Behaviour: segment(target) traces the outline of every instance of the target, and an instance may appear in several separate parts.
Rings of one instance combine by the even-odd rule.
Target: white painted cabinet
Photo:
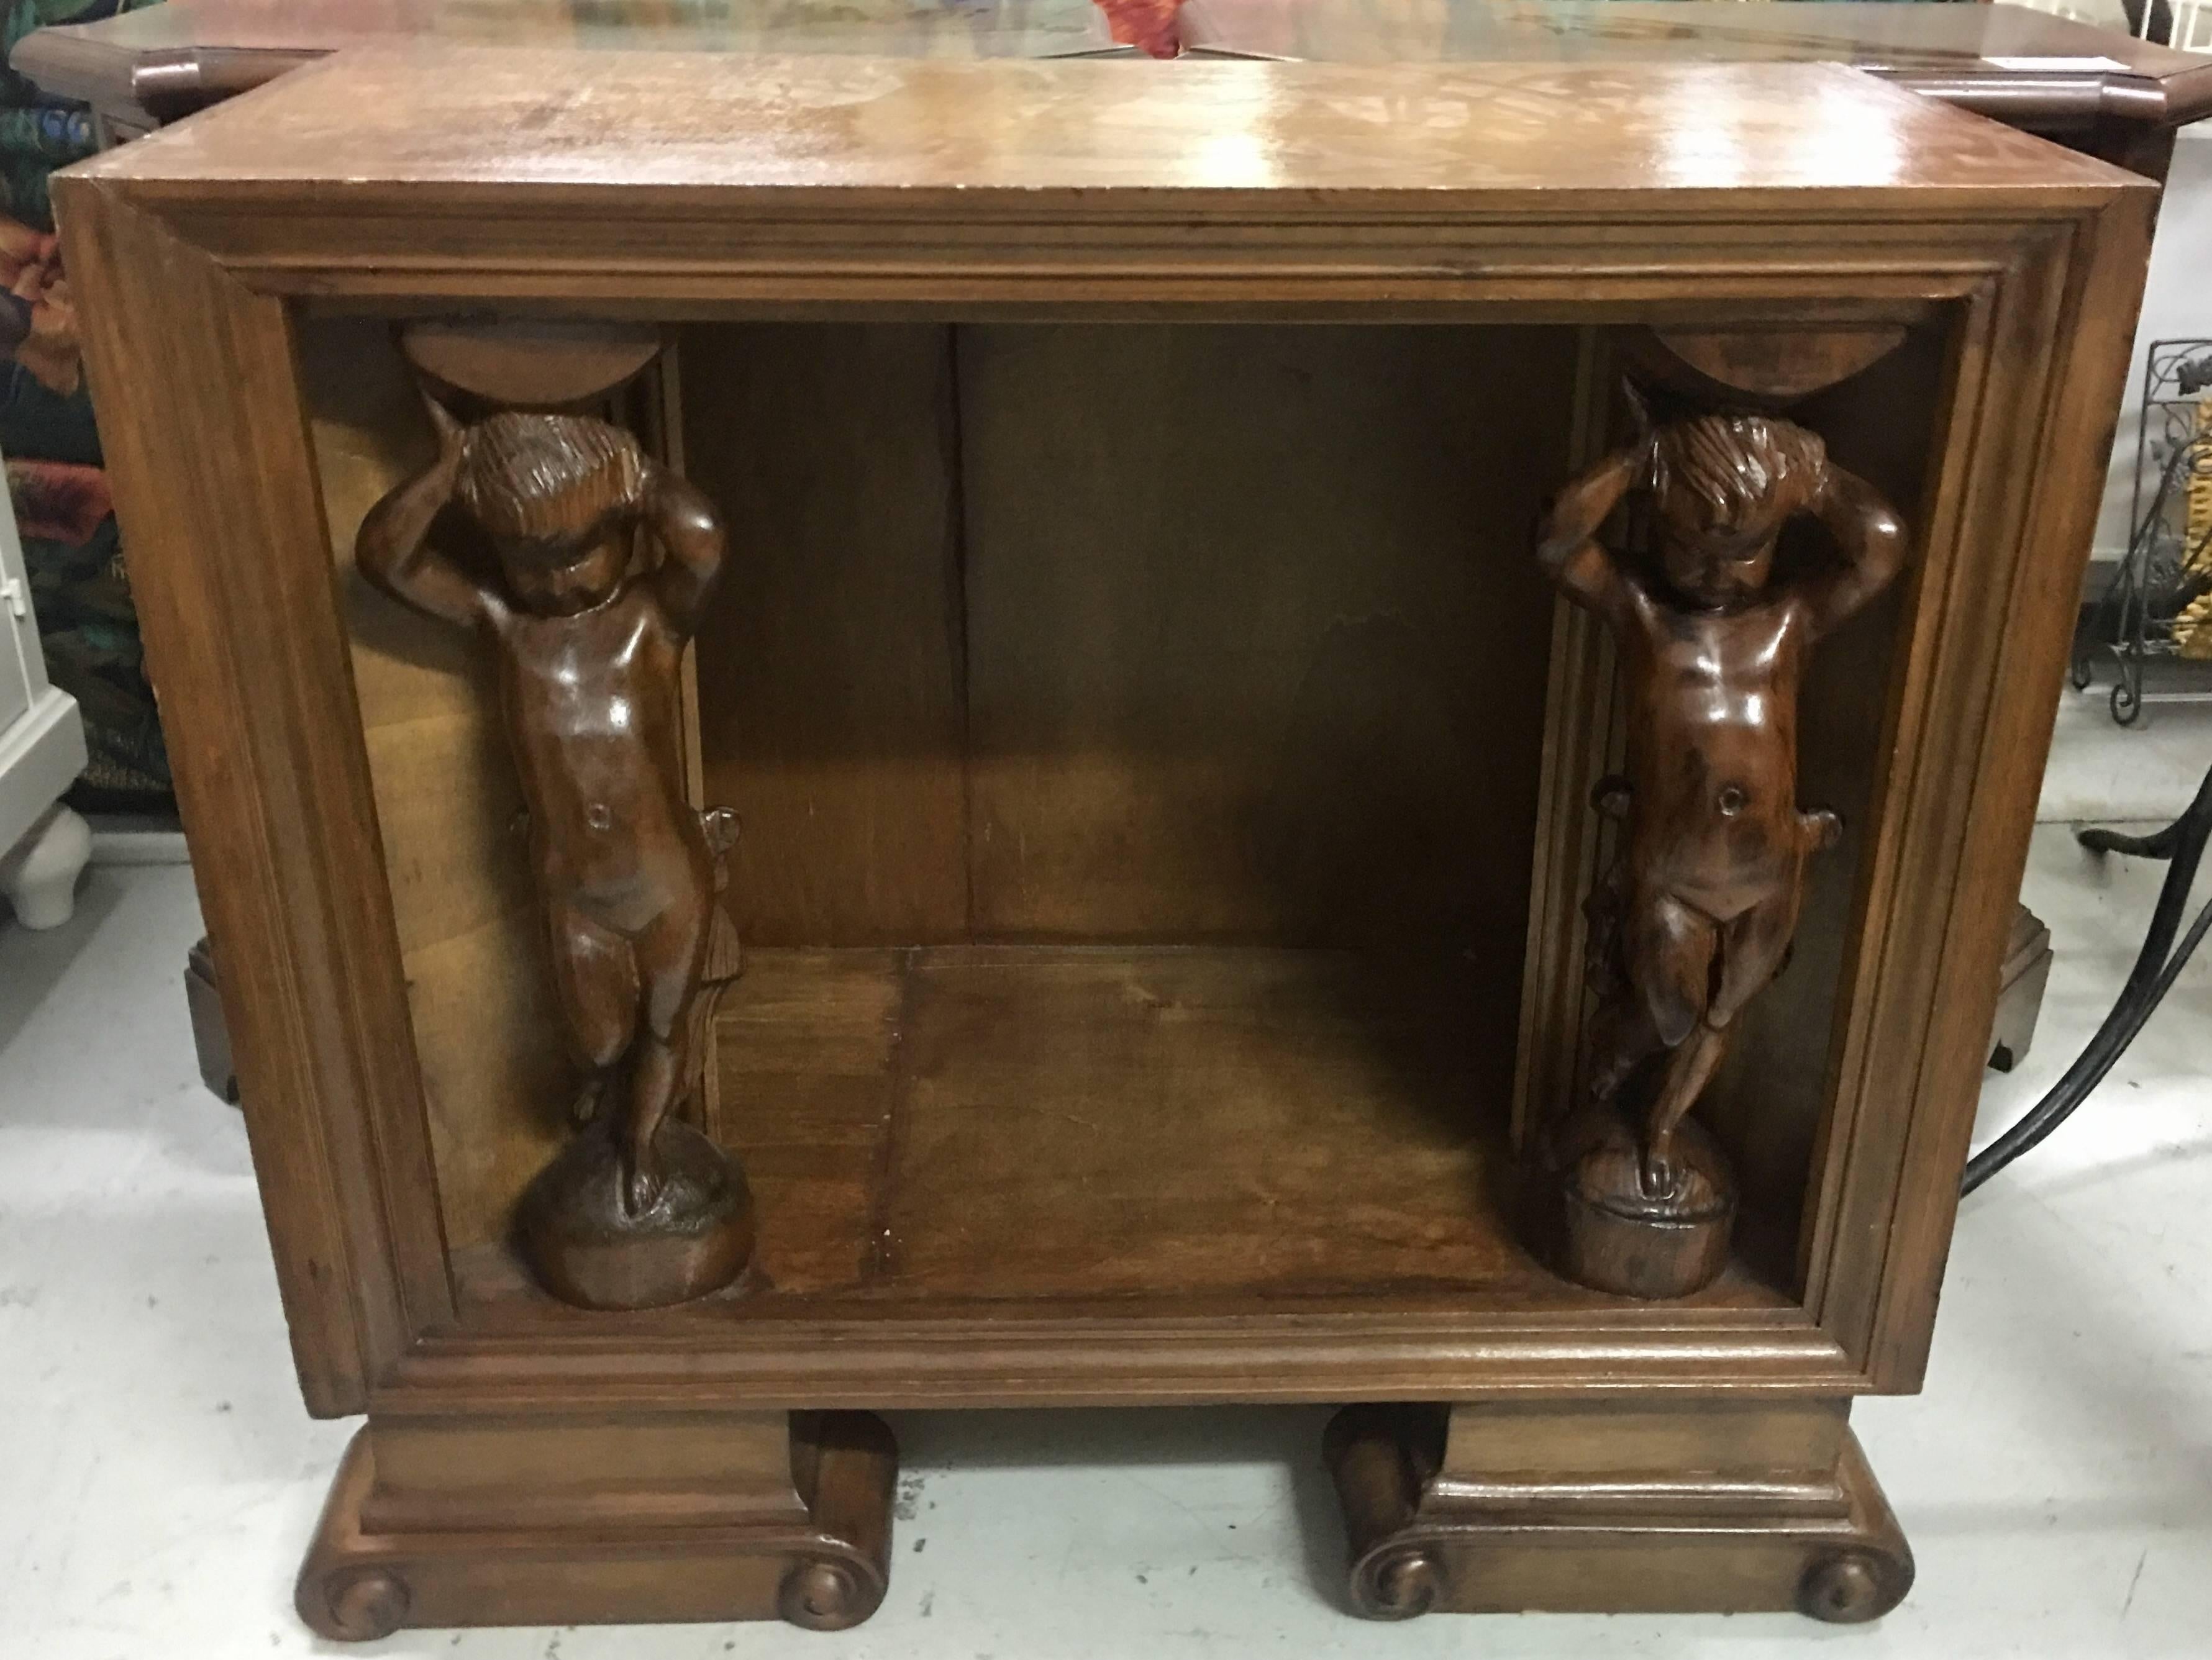
[[[30,602],[27,576],[13,511],[0,494],[0,887],[22,922],[33,927],[55,926],[70,917],[76,881],[89,850],[89,836],[82,820],[57,803],[86,764],[87,753],[81,716],[73,700],[48,683]]]

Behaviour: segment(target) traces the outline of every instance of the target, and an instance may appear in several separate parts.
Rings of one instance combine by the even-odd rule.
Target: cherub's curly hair
[[[615,512],[634,508],[643,497],[645,461],[632,435],[601,421],[583,417],[501,412],[468,428],[455,492],[468,512],[494,536],[517,540],[544,538],[593,526]]]
[[[1816,434],[1790,421],[1765,416],[1705,415],[1668,421],[1657,429],[1653,439],[1651,485],[1656,494],[1679,485],[1705,506],[1711,523],[1732,523],[1771,500],[1776,492],[1790,484],[1807,492],[1826,468],[1825,445]]]

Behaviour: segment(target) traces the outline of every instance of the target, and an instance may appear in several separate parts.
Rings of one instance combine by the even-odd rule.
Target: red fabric
[[[112,510],[106,474],[100,468],[59,462],[10,459],[6,462],[6,481],[22,536],[80,547],[89,540]]]
[[[58,238],[0,215],[0,353],[12,357],[51,391],[65,397],[76,393],[82,380],[75,313],[60,267]]]
[[[1156,58],[1169,59],[1180,56],[1182,46],[1176,21],[1183,0],[1093,0],[1107,17],[1112,38],[1120,44],[1133,46]]]

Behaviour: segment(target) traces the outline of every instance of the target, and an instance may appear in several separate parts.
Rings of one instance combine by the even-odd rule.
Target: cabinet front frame
[[[409,1407],[1020,1404],[1474,1397],[1535,1390],[1753,1389],[1828,1396],[1915,1388],[1923,1366],[2003,952],[2140,289],[2154,191],[2122,184],[1995,192],[1648,192],[1626,202],[1548,199],[1483,212],[1227,200],[1202,221],[1091,197],[1041,204],[855,198],[843,217],[742,201],[705,211],[666,191],[570,187],[416,193],[404,203],[96,175],[57,181],[68,262],[100,298],[85,321],[120,514],[225,990],[247,1119],[304,1391],[319,1414]],[[1601,1315],[1470,1314],[1412,1304],[1360,1312],[897,1316],[581,1330],[573,1319],[516,1337],[466,1330],[450,1279],[395,928],[294,348],[299,306],[402,315],[489,310],[682,318],[944,315],[1540,322],[1915,320],[1945,311],[1954,345],[1911,589],[1899,634],[1802,1247],[1805,1307],[1760,1314],[1630,1305]],[[1576,845],[1563,756],[1540,821],[1540,846]],[[1571,887],[1540,857],[1531,904],[1540,926]]]

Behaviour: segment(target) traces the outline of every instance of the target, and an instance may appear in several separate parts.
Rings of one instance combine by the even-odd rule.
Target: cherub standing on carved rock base
[[[1828,460],[1818,436],[1784,420],[1756,415],[1704,415],[1670,420],[1598,463],[1562,491],[1541,531],[1538,559],[1568,597],[1604,620],[1615,639],[1628,715],[1626,777],[1607,781],[1601,805],[1626,821],[1620,861],[1594,901],[1601,995],[1589,1037],[1584,1120],[1609,1127],[1569,1178],[1569,1271],[1595,1285],[1644,1295],[1681,1295],[1723,1266],[1734,1195],[1718,1155],[1685,1119],[1722,1061],[1734,1018],[1780,971],[1796,924],[1808,856],[1836,838],[1833,814],[1801,811],[1796,798],[1797,694],[1812,644],[1867,604],[1903,567],[1908,541],[1897,513],[1868,483]],[[1620,500],[1638,489],[1652,499],[1654,548],[1648,568],[1601,545],[1596,534]],[[1784,524],[1802,513],[1826,526],[1837,555],[1800,577],[1777,580],[1774,550]],[[1626,1085],[1654,1057],[1664,1057],[1638,1125],[1628,1129],[1617,1112]]]
[[[640,1306],[695,1296],[741,1272],[750,1250],[750,1210],[741,1176],[708,1138],[670,1116],[689,1087],[708,1002],[702,987],[735,972],[735,936],[717,901],[731,818],[692,809],[683,789],[680,657],[724,566],[725,534],[702,494],[646,457],[629,433],[586,417],[503,412],[465,427],[434,398],[424,399],[439,439],[435,460],[378,503],[361,526],[356,561],[368,579],[415,610],[481,633],[495,649],[504,720],[528,812],[530,853],[548,924],[554,984],[586,1080],[574,1115],[592,1126],[543,1172],[525,1201],[521,1234],[540,1275],[556,1293],[591,1306]],[[450,505],[472,522],[496,559],[497,571],[479,571],[439,547],[434,526]]]

